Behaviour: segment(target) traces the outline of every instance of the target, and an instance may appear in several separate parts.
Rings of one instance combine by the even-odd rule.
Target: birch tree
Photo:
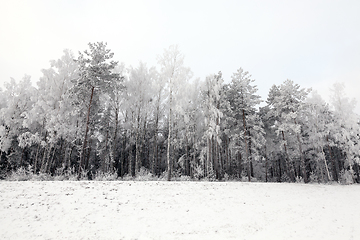
[[[202,105],[201,84],[199,78],[182,86],[179,95],[181,95],[178,100],[178,108],[177,106],[178,118],[177,125],[179,146],[182,150],[182,153],[178,161],[180,167],[183,175],[194,177],[194,168],[199,165],[196,161],[196,156],[200,154],[201,148],[201,144],[202,134],[204,131],[204,118],[203,111],[200,111]]]
[[[203,103],[205,115],[204,122],[206,127],[204,135],[206,143],[206,163],[204,167],[205,172],[204,174],[205,176],[210,175],[212,171],[214,171],[216,179],[221,179],[221,173],[219,163],[219,150],[221,142],[220,124],[220,120],[223,115],[220,108],[220,104],[222,95],[222,87],[223,81],[221,72],[206,77],[202,92],[203,92],[204,103]]]
[[[147,66],[141,62],[137,68],[129,68],[129,80],[125,82],[125,86],[127,93],[126,99],[128,108],[131,113],[132,117],[131,128],[134,136],[135,142],[135,165],[131,159],[130,162],[130,169],[133,174],[132,175],[136,176],[140,169],[142,165],[141,152],[142,142],[145,137],[147,124],[150,119],[150,112],[151,108],[150,105],[152,101],[153,94],[151,80],[152,82],[152,77]],[[134,167],[134,171],[132,170]]]
[[[185,84],[187,80],[191,77],[191,72],[189,68],[184,67],[184,55],[180,53],[177,46],[172,45],[167,49],[165,49],[163,55],[158,57],[158,63],[160,67],[160,77],[164,78],[167,84],[168,92],[168,113],[167,118],[168,126],[167,149],[167,180],[170,181],[171,180],[173,160],[171,154],[172,128],[173,122],[174,100],[174,96],[176,96],[178,89],[181,84]]]
[[[306,124],[304,127],[304,131],[308,137],[307,138],[307,144],[309,150],[313,149],[314,153],[312,158],[315,158],[316,164],[316,171],[319,178],[322,182],[331,181],[332,179],[329,169],[324,148],[328,143],[328,140],[332,123],[332,119],[329,114],[330,110],[329,107],[317,92],[313,91],[311,94],[311,96],[306,99],[306,109],[305,114],[306,120]]]
[[[354,181],[354,175],[353,166],[360,163],[360,147],[359,143],[360,139],[360,131],[359,120],[357,116],[353,112],[356,104],[356,100],[347,98],[345,94],[345,85],[340,83],[334,83],[332,90],[331,103],[334,109],[334,113],[336,121],[333,126],[332,131],[331,131],[335,141],[335,144],[342,150],[345,155],[344,167],[346,171],[349,171],[353,178],[352,181]]]
[[[41,153],[41,147],[43,156],[38,169],[43,172],[48,172],[52,164],[55,156],[55,151],[59,148],[58,158],[63,157],[60,161],[66,166],[70,167],[70,163],[67,161],[68,151],[71,146],[63,142],[71,143],[76,132],[73,126],[73,122],[71,111],[71,99],[68,94],[68,92],[72,85],[72,81],[78,77],[77,72],[77,65],[74,61],[74,57],[71,51],[65,49],[63,56],[59,59],[50,61],[51,68],[41,70],[43,74],[37,82],[36,96],[38,97],[24,124],[29,128],[35,124],[38,126],[37,129],[25,134],[34,134],[33,139],[38,139],[34,142],[37,146],[34,168],[36,172]],[[23,139],[27,138],[24,136],[18,136]]]
[[[156,69],[152,68],[151,70],[153,79],[152,84],[152,88],[154,92],[153,112],[154,128],[153,153],[152,164],[151,168],[153,175],[159,175],[160,173],[159,164],[160,166],[160,162],[159,143],[160,129],[164,127],[160,125],[162,121],[163,123],[163,119],[165,108],[163,103],[165,99],[166,95],[165,89],[166,85],[166,79],[160,75]]]

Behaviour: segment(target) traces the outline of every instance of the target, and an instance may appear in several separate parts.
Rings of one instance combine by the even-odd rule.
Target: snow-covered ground
[[[8,182],[0,181],[0,239],[120,239],[277,239],[360,239],[360,185],[343,186],[339,185],[328,185],[224,182],[95,182],[80,181],[76,182]]]

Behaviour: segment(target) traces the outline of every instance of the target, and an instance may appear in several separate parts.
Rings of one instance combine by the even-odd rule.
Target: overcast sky
[[[114,60],[136,67],[141,60],[150,67],[156,65],[156,57],[172,44],[178,44],[180,50],[185,56],[185,65],[191,68],[195,76],[203,79],[210,74],[222,71],[225,81],[229,82],[232,74],[240,67],[249,72],[256,81],[261,96],[265,99],[272,84],[280,84],[289,78],[301,86],[314,88],[328,101],[329,89],[335,81],[344,82],[348,96],[357,99],[357,112],[360,113],[360,1],[303,0],[275,1],[266,0],[260,1],[169,1],[104,1],[74,0],[64,1],[32,1],[2,0],[0,13],[0,86],[12,77],[19,81],[25,74],[31,75],[33,83],[37,81],[41,75],[41,69],[50,67],[49,60],[61,58],[63,49],[71,49],[75,53],[86,50],[88,42],[104,41],[115,54]]]

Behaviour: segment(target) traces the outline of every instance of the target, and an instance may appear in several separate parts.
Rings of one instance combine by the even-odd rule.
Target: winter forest
[[[29,75],[17,82],[12,78],[0,92],[0,177],[5,179],[14,172],[23,171],[27,174],[58,176],[75,175],[79,179],[91,179],[99,175],[111,175],[117,178],[135,178],[140,175],[150,175],[155,178],[198,180],[230,180],[276,182],[334,182],[359,183],[360,148],[359,143],[360,133],[359,116],[353,112],[355,102],[345,97],[343,84],[332,85],[331,103],[327,103],[315,92],[303,88],[291,80],[286,80],[281,84],[272,86],[265,101],[258,95],[256,82],[244,68],[234,69],[231,79],[223,79],[221,71],[209,69],[209,75],[204,79],[193,79],[191,69],[184,64],[184,56],[176,46],[171,46],[158,56],[157,66],[149,67],[141,61],[137,67],[125,67],[114,60],[114,54],[104,42],[89,43],[87,51],[79,52],[77,59],[70,50],[65,50],[60,59],[50,61],[51,67],[42,70],[42,77],[33,84]]]

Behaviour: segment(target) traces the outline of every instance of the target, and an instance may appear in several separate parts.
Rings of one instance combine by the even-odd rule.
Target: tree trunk
[[[94,91],[94,86],[92,86],[90,99],[88,109],[87,115],[86,128],[84,136],[84,139],[81,153],[79,166],[78,173],[79,173],[78,178],[80,178],[82,169],[82,166],[85,161],[85,152],[87,145],[87,141],[89,128],[90,118],[90,114],[92,103]]]
[[[228,149],[228,155],[229,159],[228,157],[229,163],[228,162],[229,168],[229,175],[233,176],[234,175],[233,166],[234,165],[233,162],[232,156],[233,157],[232,151],[229,147]]]
[[[191,178],[194,178],[194,174],[193,173],[194,167],[196,163],[196,157],[195,142],[195,134],[193,135],[192,144],[193,148],[192,149],[192,163],[190,165],[190,174]],[[194,127],[194,131],[195,133],[195,129]]]
[[[90,138],[89,145],[90,145],[88,149],[87,147],[87,156],[85,160],[85,165],[84,170],[88,169],[90,165],[90,161],[91,149],[92,151],[91,146],[92,141]]]
[[[172,121],[172,94],[171,79],[170,81],[170,88],[169,105],[169,114],[168,133],[167,151],[167,180],[169,181],[171,180],[172,162],[170,156],[171,138],[171,133],[172,127],[171,129]]]
[[[221,179],[220,172],[220,167],[219,150],[218,142],[219,136],[218,137],[218,132],[216,129],[216,132],[215,139],[213,139],[214,151],[214,164],[216,179]],[[216,128],[220,129],[220,120],[218,116],[216,118]],[[217,105],[217,109],[219,109],[219,105]]]
[[[125,131],[123,135],[122,150],[122,155],[120,159],[121,159],[120,162],[120,171],[118,171],[118,174],[122,177],[123,177],[125,173],[125,168],[124,170],[125,165],[126,153],[126,146],[127,142],[126,135]],[[128,169],[129,174],[131,173]]]
[[[248,136],[248,159],[250,163],[250,169],[251,177],[254,177],[253,166],[252,155],[251,144],[252,146],[251,137],[250,130],[247,130]]]
[[[291,165],[288,153],[287,148],[285,137],[284,131],[282,131],[282,135],[284,143],[285,157],[285,161],[287,172],[288,173],[291,180],[291,181],[295,182],[295,178],[294,169]]]
[[[278,160],[278,165],[279,169],[278,176],[278,182],[281,182],[281,178],[283,173],[282,172],[282,168],[281,163],[282,155]],[[289,172],[286,173],[289,174]],[[286,162],[285,164],[287,164]]]
[[[52,149],[55,149],[55,146],[50,146],[48,149],[47,154],[46,152],[45,164],[43,172],[46,173],[48,173],[48,169],[50,168],[51,162],[51,157],[50,159]]]
[[[327,164],[327,163],[323,147],[321,145],[321,155],[324,162],[327,175],[328,179],[328,181],[331,181],[331,179],[329,171]]]
[[[114,171],[114,167],[115,159],[118,159],[116,155],[117,145],[117,141],[118,123],[118,108],[115,108],[115,126],[113,139],[111,153],[111,164],[110,162],[111,171]]]
[[[37,149],[36,154],[34,166],[34,174],[36,174],[37,168],[38,159],[40,148],[41,145],[39,143]]]
[[[299,146],[300,158],[300,164],[301,170],[304,180],[305,183],[309,182],[308,181],[306,170],[305,163],[305,161],[302,149],[302,145],[301,143],[299,134],[297,134],[297,138]]]
[[[265,157],[265,181],[268,182],[268,164],[267,151],[266,153],[267,149],[265,144],[264,148],[265,147],[264,151],[265,155],[264,153]]]
[[[225,172],[228,174],[229,174],[229,153],[228,146],[229,148],[228,143],[228,138],[225,134],[225,155],[224,164],[223,164]]]
[[[140,151],[139,134],[137,131],[136,135],[135,140],[136,138],[135,143],[135,176],[137,175],[140,169],[141,164],[140,161]]]
[[[48,171],[46,172],[50,172],[51,168],[54,167],[55,163],[55,158],[56,146],[53,147],[53,152],[51,158]]]
[[[129,151],[129,175],[130,173],[132,177],[135,177],[135,168],[134,164],[135,166],[134,162],[133,151],[134,146],[132,145],[131,144]]]
[[[251,162],[249,160],[248,148],[247,135],[246,123],[245,116],[245,111],[246,110],[242,109],[243,121],[244,135],[245,151],[246,149],[245,153],[246,153],[245,159],[247,164],[247,171],[248,177],[248,181],[251,182]]]
[[[219,172],[219,179],[220,181],[223,177],[224,163],[223,153],[222,155],[223,152],[221,147],[219,143],[217,141],[216,146],[218,154],[217,155],[219,167],[218,166]]]
[[[333,157],[332,150],[330,146],[329,140],[329,136],[326,136],[327,145],[329,153],[330,159],[331,163],[332,161],[333,167],[333,171],[334,175],[333,177],[335,181],[339,181],[339,167],[337,163]]]
[[[217,142],[215,138],[217,138],[213,136],[211,140],[212,142],[212,152],[213,158],[212,156],[213,160],[213,167],[215,174],[215,178],[218,179],[219,179],[219,164],[217,150]]]
[[[186,158],[185,156],[184,169],[184,174],[187,176],[191,175],[190,174],[190,163],[189,144],[188,140],[187,133],[185,133],[185,152],[186,152],[185,154]]]
[[[212,161],[212,148],[211,139],[209,136],[207,140],[208,147],[207,162],[207,175],[208,175],[212,172],[209,170],[211,170],[213,166]]]
[[[242,156],[239,150],[236,155],[236,157],[238,161],[237,160],[238,164],[238,176],[241,181],[242,177]]]
[[[20,166],[24,165],[23,164],[23,160],[25,151],[25,146],[22,150],[22,152],[20,162]]]
[[[40,172],[43,173],[44,173],[44,168],[45,168],[47,153],[48,145],[47,143],[45,149],[44,147],[43,155],[40,168]]]
[[[154,142],[154,151],[152,165],[152,172],[154,176],[157,175],[158,156],[158,128],[159,118],[158,113],[159,109],[157,109],[157,113],[155,119],[155,125]]]
[[[136,123],[137,123],[135,135],[135,176],[137,175],[140,169],[141,165],[140,148],[140,114],[141,110],[139,106],[137,112],[137,116]]]
[[[69,144],[65,139],[64,142],[65,140],[64,155],[62,162],[62,166],[65,168],[67,166],[68,160]]]
[[[49,150],[49,145],[48,143],[44,149],[43,157],[41,165],[41,169],[39,170],[43,173],[46,173],[46,171],[48,163],[48,159],[49,153],[51,150],[50,148]]]
[[[157,141],[158,141],[157,131],[156,130],[156,135],[154,141],[154,150],[153,161],[152,172],[154,176],[157,176],[159,172],[158,165],[159,165],[158,162],[158,145]]]
[[[142,144],[140,145],[142,146],[141,151],[141,155],[142,157],[140,159],[140,167],[144,166],[145,167],[149,169],[150,169],[149,153],[147,141],[146,137],[147,135],[147,114],[144,119],[143,130],[141,141]]]
[[[102,171],[104,172],[108,172],[110,163],[110,159],[111,157],[109,156],[110,154],[108,146],[109,138],[109,130],[110,122],[108,122],[108,126],[106,131],[105,146],[105,154],[103,155],[103,159],[100,159],[101,162],[102,160]]]
[[[302,149],[301,139],[300,138],[300,134],[298,133],[296,133],[299,146],[300,160],[300,164],[301,170],[304,180],[305,183],[309,182],[308,181],[306,170],[305,161]],[[297,125],[297,123],[295,119],[294,120],[295,125]]]

